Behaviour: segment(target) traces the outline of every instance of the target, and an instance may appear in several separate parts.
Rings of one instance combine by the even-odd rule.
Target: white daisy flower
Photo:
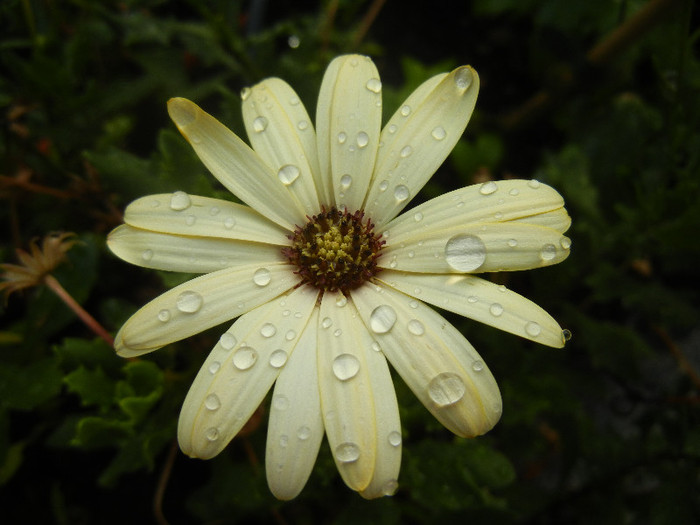
[[[273,386],[266,449],[266,470],[270,490],[282,500],[294,498],[303,488],[313,468],[324,433],[344,483],[368,499],[396,492],[402,445],[399,411],[387,360],[426,407],[447,428],[463,438],[481,435],[493,427],[503,411],[499,389],[486,364],[466,339],[428,303],[552,347],[564,346],[562,328],[543,309],[512,291],[473,275],[477,272],[532,269],[557,263],[568,257],[570,242],[563,234],[571,223],[560,194],[546,185],[524,179],[489,182],[452,191],[398,215],[447,157],[470,120],[479,88],[478,74],[468,65],[431,78],[416,89],[382,129],[382,87],[376,67],[367,56],[340,56],[330,63],[320,89],[315,130],[297,95],[286,82],[272,77],[242,92],[243,114],[252,149],[227,128],[188,99],[176,98],[167,103],[171,118],[213,175],[246,205],[178,192],[140,198],[126,207],[125,224],[112,231],[107,242],[114,253],[130,263],[151,268],[203,274],[155,298],[131,317],[117,334],[115,348],[121,356],[138,356],[236,318],[206,359],[187,396],[179,419],[178,440],[185,454],[204,459],[215,457],[237,434]]]

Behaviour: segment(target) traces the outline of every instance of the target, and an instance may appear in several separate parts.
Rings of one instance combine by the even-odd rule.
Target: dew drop
[[[382,87],[381,81],[377,78],[372,78],[368,80],[366,84],[366,88],[370,91],[374,93],[378,93],[381,91]]]
[[[352,183],[352,179],[351,175],[347,174],[341,177],[340,182],[341,187],[343,190],[347,190],[351,185]]]
[[[549,261],[553,260],[556,256],[556,247],[552,244],[545,244],[542,248],[540,254],[540,258],[544,261]]]
[[[354,443],[350,442],[345,442],[337,446],[335,450],[335,456],[338,461],[342,463],[349,463],[354,462],[358,460],[360,455],[360,449],[358,445]]]
[[[344,381],[348,380],[356,376],[360,368],[360,362],[354,355],[346,353],[345,354],[341,354],[334,359],[332,365],[332,369],[334,374],[339,380]]]
[[[219,437],[219,431],[216,427],[211,427],[205,431],[205,436],[207,440],[211,442],[216,441]]]
[[[196,221],[196,217],[193,215],[191,214],[186,217],[186,223],[189,227],[190,226],[194,225]]]
[[[373,332],[380,334],[386,333],[390,331],[394,325],[397,319],[396,311],[390,305],[380,305],[373,310],[370,316],[370,327]]]
[[[468,302],[473,304],[478,302],[478,297],[476,296],[470,295],[472,296],[468,296],[467,300]]]
[[[416,319],[412,319],[407,326],[409,332],[414,335],[419,336],[424,334],[425,330],[424,325],[420,321]]]
[[[566,237],[562,237],[560,240],[560,244],[563,249],[565,250],[569,250],[571,246],[572,243],[570,238]]]
[[[336,299],[336,306],[339,307],[344,307],[347,303],[347,297],[346,297],[343,295],[338,295]]]
[[[199,293],[192,291],[185,291],[180,293],[176,300],[176,306],[179,311],[185,313],[194,313],[200,310],[203,303],[203,298]]]
[[[142,259],[145,261],[150,261],[153,257],[154,253],[153,250],[149,249],[146,249],[142,254]]]
[[[161,309],[158,314],[158,318],[161,322],[165,322],[169,321],[171,317],[171,312],[167,309]]]
[[[483,361],[479,360],[475,360],[472,364],[472,370],[476,372],[480,372],[484,369],[484,365]]]
[[[377,341],[373,341],[370,346],[371,346],[371,349],[376,352],[380,352],[381,350],[381,346]]]
[[[465,385],[460,376],[454,373],[447,372],[443,372],[434,377],[429,383],[428,388],[428,392],[429,396],[438,406],[442,407],[451,405],[459,401],[464,395],[466,391]]]
[[[411,107],[407,105],[403,105],[400,109],[400,113],[402,116],[407,117],[411,112]]]
[[[281,182],[286,186],[291,185],[299,177],[300,173],[300,169],[296,166],[291,164],[281,166],[278,172],[278,177]]]
[[[532,337],[537,337],[541,332],[541,327],[538,323],[534,322],[530,321],[532,322],[528,322],[525,326],[525,330],[528,335]]]
[[[456,85],[458,89],[462,90],[466,90],[472,84],[473,80],[473,75],[471,69],[467,67],[463,67],[456,71],[454,79]]]
[[[396,480],[389,480],[383,485],[382,490],[382,494],[385,496],[392,496],[397,492],[398,488],[398,481]]]
[[[562,339],[564,342],[569,341],[572,337],[572,333],[570,330],[566,329],[565,329],[563,330],[562,331]]]
[[[338,142],[339,144],[343,144],[346,142],[347,138],[347,134],[344,132],[340,132],[337,137]]]
[[[414,215],[414,219],[416,222],[420,222],[423,218],[423,214],[420,212],[416,212]]]
[[[332,326],[332,319],[328,317],[326,317],[322,320],[321,325],[324,329],[330,328],[328,327]]]
[[[221,366],[220,362],[216,361],[212,361],[209,366],[208,369],[211,374],[216,374],[220,368]]]
[[[275,335],[277,330],[275,326],[271,323],[265,323],[261,328],[260,333],[263,337],[268,338],[269,338]]]
[[[307,129],[309,125],[309,122],[305,120],[302,120],[298,122],[297,126],[299,130],[303,131]]]
[[[365,132],[359,132],[357,135],[356,140],[357,146],[360,148],[364,148],[368,145],[369,141],[369,137],[367,133]]]
[[[509,193],[512,196],[517,196],[519,194],[519,190],[515,188],[514,188],[510,190]]]
[[[439,126],[437,127],[436,127],[432,130],[431,135],[434,139],[439,141],[443,140],[446,136],[446,132],[444,128],[440,126]]]
[[[399,154],[401,158],[406,158],[412,154],[412,146],[408,145],[401,149],[401,150]]]
[[[172,194],[170,202],[170,208],[175,211],[181,211],[186,209],[191,206],[191,200],[188,194],[182,191],[177,191]]]
[[[292,106],[296,106],[299,105],[301,101],[300,100],[298,97],[293,97],[289,100],[289,104]]]
[[[225,228],[230,230],[231,229],[235,226],[236,222],[234,218],[230,217],[229,217],[224,220],[224,226]]]
[[[484,183],[480,186],[479,191],[482,195],[490,195],[496,192],[498,188],[497,184],[493,181],[489,181]]]
[[[334,332],[334,336],[336,337],[340,337],[338,336],[342,335],[342,330],[340,329],[336,329]]]
[[[534,179],[530,180],[529,180],[527,184],[530,188],[535,189],[541,188],[539,187],[541,186],[540,182]]]
[[[269,269],[265,268],[260,268],[255,271],[253,278],[253,282],[257,285],[262,287],[266,286],[270,283],[271,279],[271,273]]]
[[[517,247],[518,243],[519,242],[515,239],[509,239],[507,242],[508,246],[512,248],[513,248]]]
[[[240,370],[247,370],[251,368],[256,362],[258,357],[256,350],[249,346],[241,346],[234,354],[232,360],[234,366]]]
[[[288,341],[292,341],[296,336],[297,335],[295,331],[293,330],[289,330],[285,335],[285,339]]]
[[[273,351],[269,359],[269,364],[274,368],[280,368],[286,364],[288,358],[288,354],[283,349],[278,349]]]
[[[401,441],[402,441],[400,432],[396,431],[393,431],[389,433],[388,437],[388,441],[390,445],[394,447],[398,447],[401,443]]]
[[[210,208],[209,212],[211,216],[215,216],[219,214],[220,212],[220,208],[213,206],[214,207]]]
[[[253,129],[256,133],[260,133],[264,131],[267,127],[268,126],[268,122],[266,118],[261,116],[257,116],[253,121]]]
[[[498,317],[502,315],[504,310],[503,306],[501,304],[497,303],[493,303],[489,308],[490,313],[494,316]]]
[[[398,129],[396,125],[395,124],[391,124],[388,129],[389,133],[394,134],[397,130]]]
[[[311,435],[311,429],[307,426],[303,425],[305,426],[300,426],[297,431],[297,435],[298,439],[304,441],[308,439]]]
[[[484,264],[486,257],[486,248],[483,242],[479,237],[469,234],[460,234],[449,239],[445,247],[445,260],[450,267],[461,272],[470,272],[476,270]]]
[[[394,190],[394,198],[399,202],[403,202],[409,198],[410,194],[408,187],[404,185],[397,185]]]
[[[242,101],[244,101],[248,99],[251,93],[251,89],[249,87],[245,87],[241,90],[240,94]]]
[[[290,403],[288,398],[284,395],[278,395],[273,398],[272,405],[275,409],[280,410],[286,410],[289,406]]]
[[[382,192],[383,192],[387,190],[389,184],[387,180],[384,180],[379,184],[378,189]]]
[[[231,333],[227,332],[222,334],[219,340],[219,342],[225,350],[230,350],[236,345],[237,341],[235,337]]]
[[[211,394],[206,397],[205,402],[205,406],[208,410],[215,411],[220,408],[221,404],[219,397],[215,394]]]

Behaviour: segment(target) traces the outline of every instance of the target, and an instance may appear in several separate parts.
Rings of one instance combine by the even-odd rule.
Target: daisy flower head
[[[464,336],[426,302],[551,347],[563,347],[562,329],[550,315],[530,301],[473,273],[536,268],[557,263],[568,257],[570,242],[563,234],[571,223],[560,194],[537,181],[505,180],[460,188],[399,214],[447,157],[466,127],[477,99],[480,78],[469,65],[432,77],[417,88],[382,128],[382,86],[376,67],[368,57],[348,54],[332,60],[322,80],[314,125],[292,87],[275,77],[242,91],[243,118],[252,148],[193,102],[178,97],[168,102],[170,117],[213,175],[246,205],[179,192],[143,197],[127,206],[124,224],[112,231],[107,242],[114,253],[128,262],[151,268],[203,274],[162,294],[135,313],[118,332],[114,346],[121,356],[138,356],[235,318],[206,359],[185,400],[179,420],[178,439],[184,453],[204,459],[218,455],[243,426],[272,388],[265,459],[268,484],[276,498],[291,499],[301,491],[312,471],[324,434],[344,483],[368,499],[396,492],[402,444],[398,407],[388,364],[398,373],[428,410],[447,428],[463,438],[481,435],[496,425],[502,410],[499,388],[485,363]]]

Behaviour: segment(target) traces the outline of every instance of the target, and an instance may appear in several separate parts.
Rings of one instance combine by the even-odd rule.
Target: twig
[[[165,492],[171,475],[178,448],[177,440],[174,440],[171,445],[160,475],[154,496],[153,505],[153,511],[156,521],[160,525],[169,525],[169,523],[164,515],[162,506]]]
[[[386,0],[374,0],[363,18],[351,44],[351,49],[356,49],[362,41],[382,8]]]

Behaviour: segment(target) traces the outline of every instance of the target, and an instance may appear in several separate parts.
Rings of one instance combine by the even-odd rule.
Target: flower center
[[[331,292],[340,291],[346,294],[350,290],[358,287],[378,273],[377,260],[384,242],[374,231],[374,226],[369,218],[363,222],[364,212],[359,210],[351,214],[333,207],[328,210],[324,208],[319,214],[314,216],[302,227],[297,226],[294,233],[289,236],[292,242],[291,246],[283,248],[282,252],[289,262],[297,266],[297,273],[301,278],[301,284],[309,284],[321,290]]]

